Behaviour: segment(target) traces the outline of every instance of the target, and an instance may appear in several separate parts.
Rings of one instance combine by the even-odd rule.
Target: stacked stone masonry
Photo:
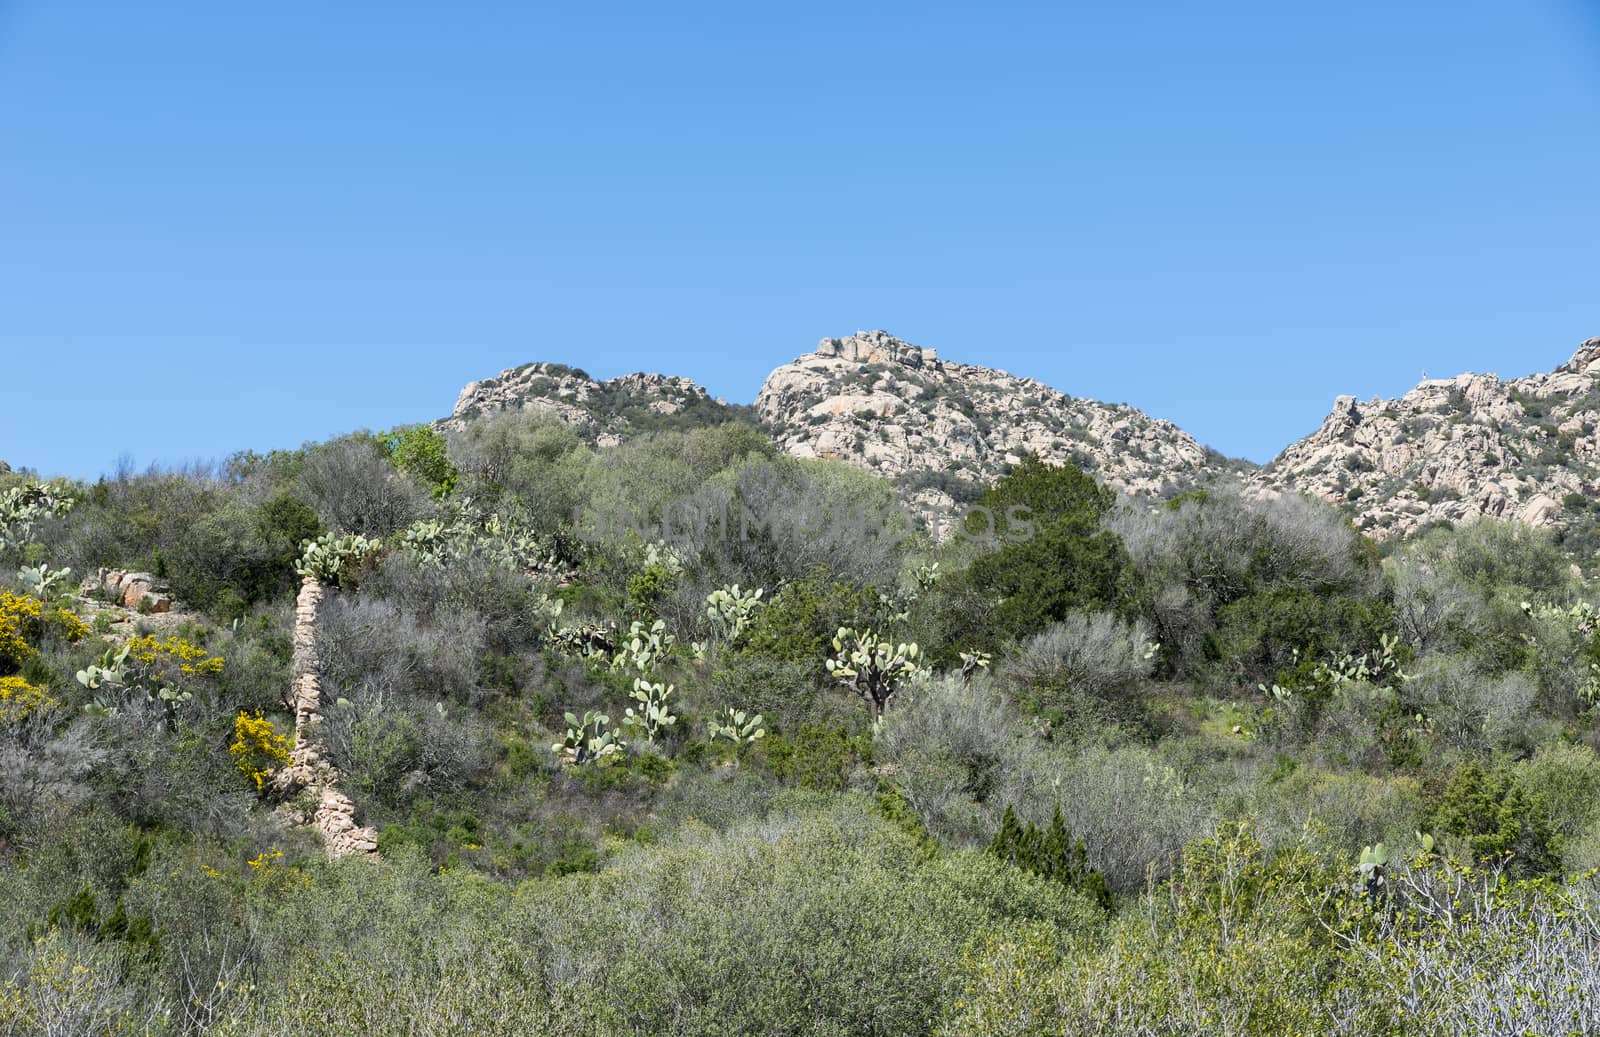
[[[305,577],[297,600],[292,645],[290,705],[295,715],[295,742],[289,763],[273,777],[274,789],[289,800],[281,810],[291,825],[314,828],[322,836],[330,859],[354,854],[375,855],[377,850],[377,831],[356,824],[354,803],[337,788],[338,772],[324,757],[325,750],[320,736],[321,712],[320,669],[316,645],[316,618],[325,593],[317,579]]]

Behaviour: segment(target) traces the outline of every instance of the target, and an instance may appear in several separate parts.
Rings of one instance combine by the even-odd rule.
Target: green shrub
[[[869,625],[878,600],[873,590],[835,579],[826,567],[818,567],[807,576],[784,585],[758,613],[738,654],[763,657],[778,662],[808,664],[819,679],[827,677],[823,663],[831,650],[831,642],[840,627]]]
[[[459,480],[459,475],[448,455],[447,442],[443,434],[424,424],[397,427],[378,437],[378,441],[398,469],[414,476],[430,487],[435,498],[442,499],[453,491]]]
[[[804,788],[820,790],[843,790],[848,784],[852,773],[859,767],[870,765],[873,758],[873,742],[869,736],[853,733],[843,726],[821,727],[807,723],[791,735],[783,733],[770,734],[757,745],[756,754],[776,776],[787,783]]]
[[[996,868],[967,856],[929,862],[913,837],[856,801],[844,801],[820,813],[774,819],[722,837],[695,836],[628,855],[597,877],[571,879],[556,888],[526,891],[523,916],[560,921],[542,926],[568,964],[567,979],[639,1031],[740,1034],[925,1034],[939,1006],[954,990],[964,944],[987,929],[1036,919],[1071,931],[1089,925],[1095,910],[1072,893],[1039,881],[989,885]]]
[[[1275,588],[1254,593],[1223,606],[1217,613],[1217,628],[1210,647],[1213,658],[1223,662],[1245,682],[1270,679],[1302,660],[1315,660],[1338,653],[1376,651],[1381,636],[1394,630],[1393,608],[1387,602],[1370,597],[1293,588]]]
[[[1476,762],[1467,762],[1456,769],[1429,814],[1427,831],[1439,838],[1446,849],[1459,852],[1469,860],[1506,866],[1512,876],[1537,877],[1560,872],[1560,840],[1553,830],[1544,801],[1530,793],[1511,768],[1500,766],[1487,769]]]
[[[1583,835],[1600,820],[1600,755],[1590,746],[1554,741],[1541,745],[1531,758],[1516,764],[1516,783],[1537,806],[1548,822],[1551,832],[1564,844]]]
[[[1066,828],[1058,804],[1047,829],[1032,822],[1021,824],[1012,808],[1008,806],[988,850],[1000,860],[1084,894],[1108,911],[1112,905],[1111,894],[1103,875],[1090,867],[1082,838],[1074,840]]]
[[[1104,941],[1063,944],[1048,930],[1037,926],[992,935],[970,962],[964,994],[953,1001],[938,1032],[942,1037],[972,1037],[1123,1034],[1212,1034],[1249,1035],[1398,1033],[1399,1007],[1379,987],[1377,971],[1345,966],[1368,960],[1354,953],[1347,959],[1327,931],[1341,924],[1340,897],[1321,902],[1305,892],[1348,885],[1327,865],[1298,847],[1267,852],[1248,825],[1227,826],[1189,846],[1169,887],[1116,920]]]
[[[991,534],[1001,539],[1000,545],[974,559],[959,579],[993,602],[984,628],[973,633],[976,642],[991,649],[1008,640],[1021,638],[1077,610],[1117,608],[1126,604],[1129,558],[1118,535],[1101,526],[1115,502],[1115,494],[1072,465],[1052,466],[1030,455],[978,499],[988,518],[968,517],[969,535]],[[1032,536],[1020,527],[1023,523],[1032,525]]]

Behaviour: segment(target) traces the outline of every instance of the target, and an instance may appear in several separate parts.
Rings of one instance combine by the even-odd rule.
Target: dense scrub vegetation
[[[179,471],[122,472],[92,484],[43,486],[21,474],[0,481],[0,1033],[309,1034],[1500,1034],[1593,1032],[1600,1013],[1600,890],[1599,617],[1565,544],[1507,523],[1434,530],[1383,554],[1331,509],[1296,498],[1254,499],[1221,485],[1155,505],[1123,503],[1080,471],[1027,461],[979,494],[958,534],[936,544],[871,473],[785,457],[742,424],[662,430],[598,449],[549,419],[509,413],[448,436],[415,426]],[[324,688],[323,740],[342,786],[379,833],[381,859],[326,860],[316,838],[281,822],[269,774],[288,757],[290,621],[299,565],[332,587],[317,633]],[[75,586],[102,566],[149,571],[179,602],[171,615],[131,614]]]

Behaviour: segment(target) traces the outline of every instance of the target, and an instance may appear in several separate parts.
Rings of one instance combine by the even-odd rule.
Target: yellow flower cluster
[[[247,862],[253,873],[259,874],[268,869],[275,863],[282,860],[285,855],[280,851],[275,849],[263,852]]]
[[[0,664],[16,665],[34,653],[32,644],[48,630],[52,630],[65,640],[74,642],[88,635],[91,630],[72,613],[58,608],[46,608],[42,602],[30,596],[0,590]]]
[[[45,615],[47,623],[54,625],[62,637],[69,642],[77,642],[88,636],[91,632],[91,627],[73,613],[62,609],[53,609]]]
[[[28,657],[34,651],[28,643],[28,636],[37,630],[41,615],[42,603],[30,597],[14,594],[8,591],[0,591],[0,659],[16,662]]]
[[[238,770],[253,782],[258,792],[264,791],[266,781],[275,767],[288,763],[290,756],[287,737],[279,734],[271,720],[264,718],[258,710],[253,714],[241,711],[234,721],[235,739],[229,748]]]
[[[53,704],[53,700],[46,695],[43,689],[19,677],[0,678],[0,723],[8,724],[20,721],[41,707]]]
[[[128,642],[129,654],[132,659],[148,666],[164,661],[176,662],[182,673],[192,675],[216,675],[222,671],[224,660],[175,635],[160,640],[152,634],[132,639]]]

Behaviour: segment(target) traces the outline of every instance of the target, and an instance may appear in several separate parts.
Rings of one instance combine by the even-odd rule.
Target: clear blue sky
[[[0,457],[53,473],[93,476],[127,453],[140,464],[213,457],[445,415],[462,383],[528,360],[566,361],[605,376],[641,369],[686,374],[731,400],[750,401],[766,371],[830,336],[878,326],[954,358],[1028,374],[1071,393],[1130,403],[1175,421],[1221,451],[1262,461],[1320,422],[1338,392],[1397,394],[1420,377],[1473,369],[1513,375],[1554,367],[1600,324],[1600,6],[1592,0],[977,4],[101,3],[0,1]]]

